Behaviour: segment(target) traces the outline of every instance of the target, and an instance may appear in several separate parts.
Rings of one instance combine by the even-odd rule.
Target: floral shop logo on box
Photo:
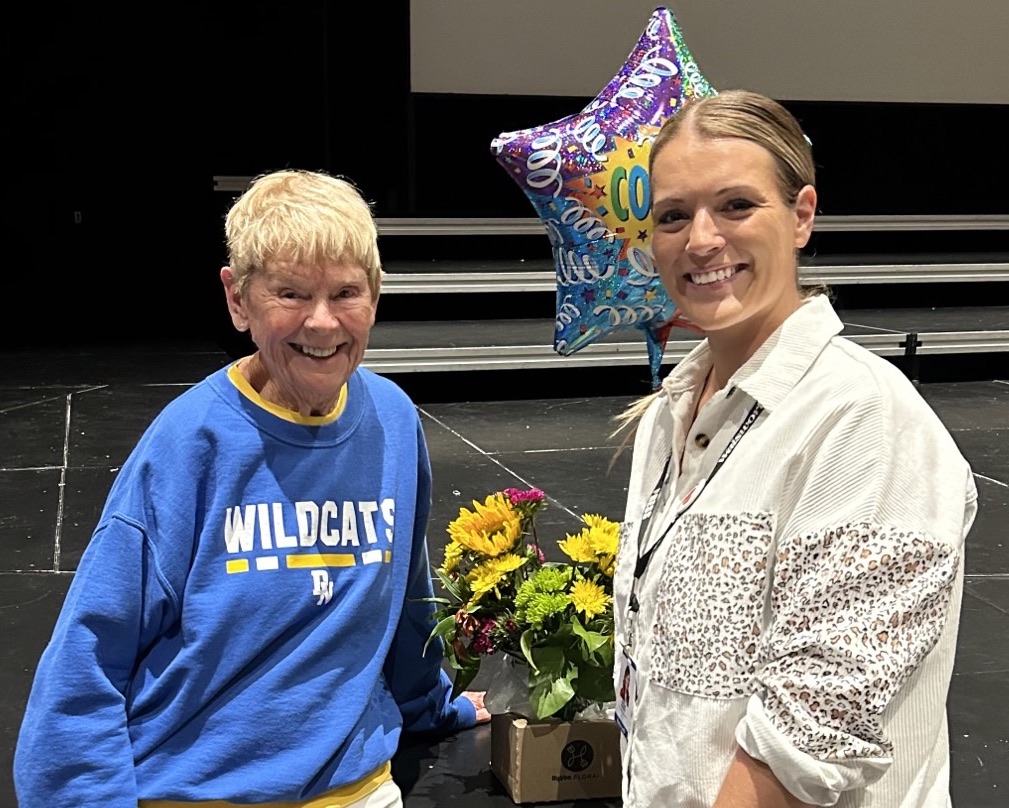
[[[561,756],[561,763],[564,769],[573,772],[581,772],[590,766],[594,758],[594,751],[592,746],[587,741],[581,740],[575,740],[564,747]]]

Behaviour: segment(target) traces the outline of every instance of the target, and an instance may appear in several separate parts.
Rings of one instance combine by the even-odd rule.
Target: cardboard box
[[[621,783],[619,731],[614,721],[605,719],[582,720],[570,722],[534,722],[514,713],[493,715],[491,723],[491,770],[504,786],[515,803],[561,801],[620,797]]]

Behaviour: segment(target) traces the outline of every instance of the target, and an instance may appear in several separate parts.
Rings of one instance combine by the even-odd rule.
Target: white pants
[[[351,804],[346,808],[403,808],[402,796],[400,790],[393,780],[389,779],[367,796]]]

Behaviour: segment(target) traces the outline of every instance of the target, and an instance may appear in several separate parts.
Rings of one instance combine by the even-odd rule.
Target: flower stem
[[[531,544],[533,548],[537,551],[537,555],[539,555],[541,551],[537,532],[535,519],[531,519],[530,530],[532,536],[532,540]]]

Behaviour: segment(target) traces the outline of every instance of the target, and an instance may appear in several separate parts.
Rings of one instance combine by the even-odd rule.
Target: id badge
[[[637,697],[637,667],[627,647],[621,653],[618,682],[619,684],[616,695],[615,720],[621,733],[621,744],[625,746],[632,727],[634,707]]]

